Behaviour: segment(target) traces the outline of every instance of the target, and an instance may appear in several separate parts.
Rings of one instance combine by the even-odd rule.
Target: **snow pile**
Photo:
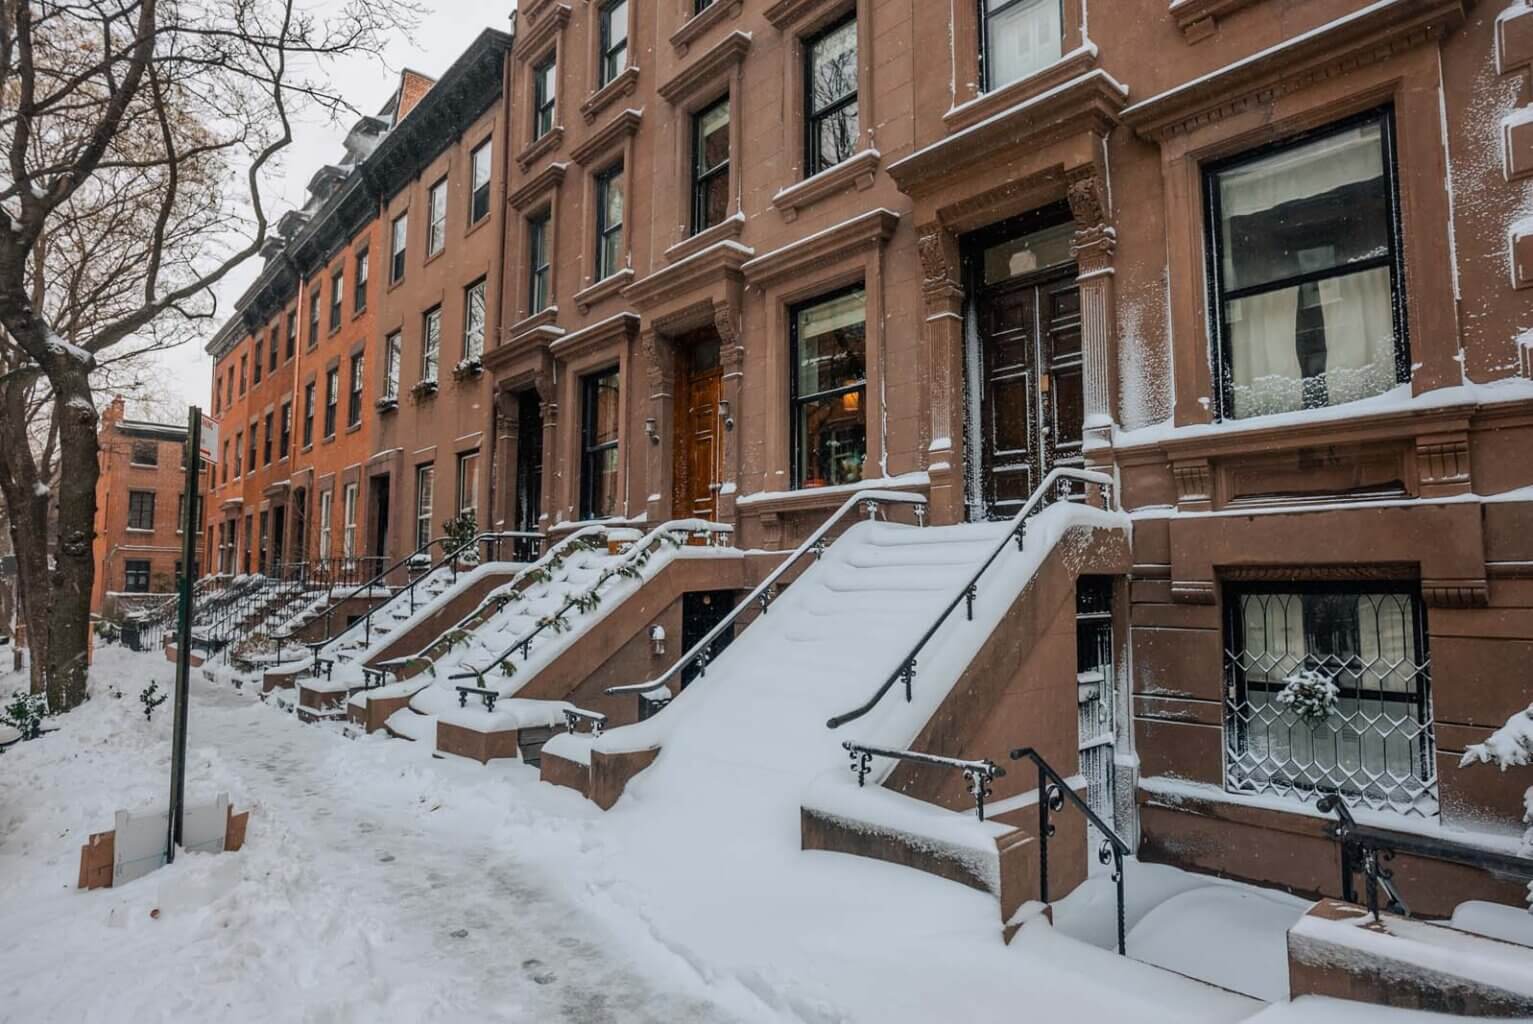
[[[1533,762],[1533,704],[1514,715],[1484,742],[1468,746],[1460,760],[1460,768],[1477,763],[1497,764],[1503,772],[1510,767],[1525,766]],[[1524,792],[1524,820],[1531,825],[1523,837],[1521,853],[1525,856],[1533,856],[1533,785]],[[1530,906],[1533,906],[1533,882],[1528,889]]]

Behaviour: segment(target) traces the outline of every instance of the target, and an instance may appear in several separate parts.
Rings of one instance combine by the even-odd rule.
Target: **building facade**
[[[489,32],[401,118],[345,183],[371,200],[322,260],[300,260],[299,317],[369,252],[370,305],[290,379],[299,422],[329,376],[361,381],[360,423],[252,484],[264,494],[279,477],[328,528],[299,530],[311,555],[407,556],[461,510],[486,527],[564,533],[583,523],[700,517],[731,524],[741,547],[791,548],[858,487],[921,492],[940,525],[1011,517],[1055,466],[1107,470],[1133,523],[1133,571],[1093,593],[1110,616],[1112,783],[1144,856],[1312,892],[1330,891],[1335,855],[1314,804],[1327,791],[1415,831],[1495,836],[1515,830],[1524,808],[1516,778],[1458,765],[1461,754],[1533,699],[1525,664],[1533,648],[1533,116],[1533,8],[1522,0],[1200,0],[940,2],[901,0],[525,0],[509,38]],[[224,376],[278,319],[277,303],[216,355]],[[247,486],[224,518],[244,538],[264,534]],[[234,432],[262,427],[273,396],[231,411]]]

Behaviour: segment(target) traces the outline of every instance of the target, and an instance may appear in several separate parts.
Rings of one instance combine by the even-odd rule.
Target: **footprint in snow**
[[[378,859],[380,863],[389,863],[394,861],[395,857],[390,853],[382,853]]]
[[[556,973],[546,968],[540,960],[534,958],[522,961],[522,967],[534,983],[541,985],[547,985],[558,979]]]
[[[463,927],[450,933],[452,937],[461,939],[465,938],[469,935],[469,931]]]

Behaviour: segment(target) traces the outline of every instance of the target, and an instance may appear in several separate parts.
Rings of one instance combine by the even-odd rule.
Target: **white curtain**
[[[1220,203],[1224,218],[1234,218],[1262,212],[1291,201],[1322,195],[1344,187],[1378,178],[1382,172],[1382,148],[1379,125],[1374,123],[1222,173],[1220,177]]]
[[[1228,311],[1232,373],[1234,386],[1234,417],[1239,418],[1284,412],[1303,408],[1301,377],[1295,343],[1298,296],[1297,287],[1252,296],[1230,303]]]

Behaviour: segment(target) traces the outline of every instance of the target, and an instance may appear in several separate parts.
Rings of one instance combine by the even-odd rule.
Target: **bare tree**
[[[267,241],[268,219],[262,196],[263,171],[291,139],[290,114],[311,103],[337,111],[347,104],[322,78],[326,58],[379,51],[388,34],[412,23],[418,12],[411,0],[340,0],[327,18],[308,13],[286,0],[0,0],[0,280],[0,486],[17,549],[22,609],[32,644],[34,682],[58,711],[84,700],[98,456],[95,382],[110,365],[177,343],[217,314],[212,289]],[[51,565],[45,543],[51,504],[57,515],[57,537]],[[38,457],[36,431],[48,424]],[[58,473],[45,472],[56,456]]]

